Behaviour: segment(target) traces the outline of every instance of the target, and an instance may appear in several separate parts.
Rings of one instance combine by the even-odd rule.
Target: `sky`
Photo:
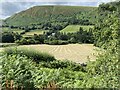
[[[111,1],[115,1],[113,0],[0,0],[0,19],[4,19],[11,16],[11,15],[15,15],[14,14],[27,9],[34,6],[38,6],[39,4],[39,6],[44,5],[62,5],[77,6],[92,6],[96,7],[101,3],[106,3]]]

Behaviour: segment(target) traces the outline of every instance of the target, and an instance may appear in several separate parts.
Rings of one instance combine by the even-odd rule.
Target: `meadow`
[[[49,31],[47,30],[41,30],[35,29],[37,30],[32,30],[28,32],[26,32],[23,36],[23,37],[32,36],[35,34],[39,35],[44,34],[42,33]]]
[[[60,32],[67,33],[74,33],[80,30],[79,29],[80,27],[84,28],[82,29],[88,31],[90,29],[88,28],[93,28],[95,26],[90,25],[86,26],[88,25],[68,25],[67,27],[60,31]]]
[[[19,34],[23,32],[25,32],[23,31],[25,30],[17,29],[12,28],[12,29],[7,27],[3,27],[5,28],[2,28],[2,32],[10,32],[19,33]]]

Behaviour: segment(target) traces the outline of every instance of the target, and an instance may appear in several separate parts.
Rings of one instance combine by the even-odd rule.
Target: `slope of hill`
[[[68,33],[73,33],[79,31],[80,27],[84,28],[83,29],[88,31],[90,29],[88,28],[93,28],[92,24],[91,26],[87,26],[77,25],[69,25],[62,30],[59,32]]]
[[[88,12],[91,12],[96,9],[96,7],[92,7],[78,6],[36,6],[31,8],[30,8],[24,11],[17,13],[10,17],[5,20],[5,21],[8,25],[21,26],[29,25],[33,24],[37,24],[48,21],[60,21],[58,22],[62,21],[65,22],[67,20],[72,17],[76,17],[77,14],[83,15],[83,13],[87,13],[88,15]]]

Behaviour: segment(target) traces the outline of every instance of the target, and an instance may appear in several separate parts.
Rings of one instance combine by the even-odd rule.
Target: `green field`
[[[59,32],[68,33],[73,33],[79,31],[79,28],[82,27],[83,29],[88,31],[90,29],[88,28],[93,28],[95,26],[88,26],[76,25],[70,25],[68,26]]]
[[[49,31],[47,30],[31,30],[30,32],[26,32],[23,36],[25,37],[29,36],[33,36],[35,34],[39,35],[37,34],[44,34],[42,33]]]
[[[6,27],[4,28],[2,28],[2,32],[12,32],[19,33],[19,34],[23,32],[24,32],[24,30],[18,29],[13,29]]]

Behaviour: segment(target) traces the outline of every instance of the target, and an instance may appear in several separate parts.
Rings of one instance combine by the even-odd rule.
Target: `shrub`
[[[74,84],[77,84],[77,80],[78,81],[82,82],[84,78],[86,75],[86,73],[73,71],[66,69],[67,68],[61,69],[54,69],[54,68],[52,69],[44,67],[43,68],[41,67],[37,67],[40,65],[36,65],[36,64],[32,62],[32,60],[25,56],[22,56],[18,54],[15,54],[16,52],[13,54],[9,55],[5,55],[1,58],[2,64],[2,86],[5,87],[7,79],[9,81],[13,80],[14,82],[14,86],[12,87],[18,87],[16,88],[22,87],[26,89],[31,88],[33,90],[35,88],[41,88],[47,86],[49,82],[55,81],[57,86],[63,87],[74,87]],[[69,82],[71,84],[68,86]],[[67,63],[66,61],[65,65]],[[78,85],[75,86],[78,87]],[[53,63],[52,65],[54,65]]]
[[[15,43],[22,45],[28,45],[27,39],[23,38],[21,40],[17,40]]]
[[[18,40],[14,42],[20,45],[27,45],[32,44],[36,44],[40,43],[40,42],[34,39],[28,38],[30,39],[23,38],[20,40]]]
[[[9,32],[3,32],[1,38],[2,38],[2,42],[5,43],[13,43],[15,41],[13,33]]]
[[[51,40],[53,41],[49,41],[47,42],[46,40],[46,44],[53,45],[65,45],[70,43],[68,41],[56,40]]]
[[[40,67],[52,68],[57,69],[62,68],[60,69],[65,69],[65,68],[69,70],[76,71],[81,71],[85,72],[85,67],[82,66],[82,65],[72,62],[65,60],[67,61],[63,61],[57,60],[56,61],[48,62],[49,63],[43,62],[39,63]]]
[[[34,64],[31,60],[24,56],[24,57],[19,55],[15,55],[15,54],[13,55],[9,55],[7,56],[5,55],[0,59],[2,64],[2,71],[1,69],[2,73],[1,71],[2,75],[2,87],[4,88],[6,85],[6,81],[10,81],[13,80],[14,84],[15,85],[12,87],[16,88],[14,87],[21,88],[19,87],[28,88],[29,85],[29,88],[34,88],[34,85],[32,77],[33,72],[37,69],[34,67]]]
[[[7,55],[14,54],[19,54],[23,56],[24,55],[28,57],[33,59],[35,62],[39,63],[41,61],[47,61],[45,62],[54,61],[55,60],[54,56],[52,56],[49,54],[40,52],[40,51],[30,49],[24,48],[20,49],[14,48],[7,48],[6,47],[5,52]]]

